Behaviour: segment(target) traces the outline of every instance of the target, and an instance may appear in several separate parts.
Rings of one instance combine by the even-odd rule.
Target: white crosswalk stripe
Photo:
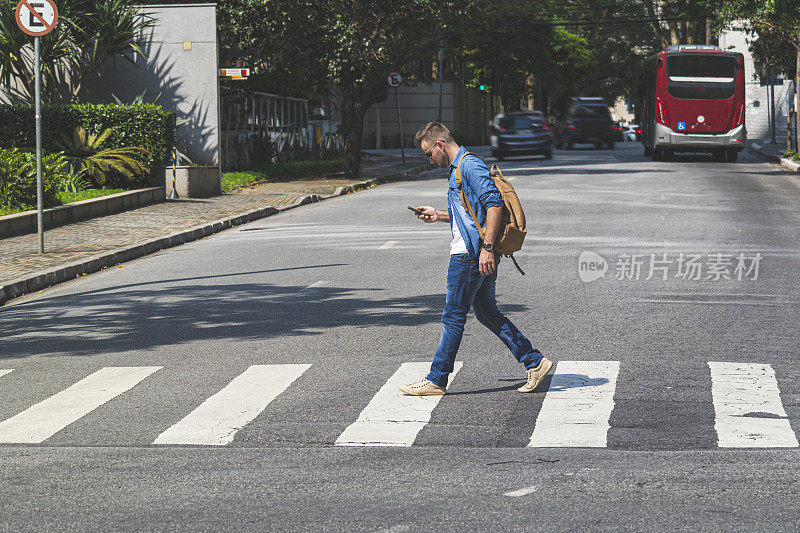
[[[0,443],[40,443],[117,396],[129,390],[161,367],[155,366],[147,367],[106,367],[97,371],[62,391],[38,403],[16,415],[0,423]]]
[[[775,447],[798,447],[798,441],[791,427],[782,404],[774,369],[768,364],[719,362],[708,362],[711,372],[713,402],[716,416],[715,425],[719,447],[750,448]]]
[[[155,440],[152,444],[183,444],[223,446],[233,441],[235,434],[243,427],[250,422],[309,368],[311,364],[277,364],[275,365],[254,365],[235,378],[224,388],[209,398],[180,421],[163,432]]]
[[[620,361],[559,361],[554,373],[531,437],[528,447],[605,447],[607,443],[607,432],[610,427],[609,420],[614,407],[614,396],[619,369]]]
[[[529,447],[616,447],[631,441],[625,434],[639,404],[632,400],[616,406],[615,397],[621,362],[617,361],[559,361],[555,368],[531,433],[521,435]],[[723,362],[707,362],[711,374],[699,373],[697,386],[704,388],[710,382],[717,442],[705,436],[700,447],[741,448],[800,447],[790,419],[783,405],[775,371],[770,364]],[[175,419],[165,423],[157,418],[152,418],[154,445],[224,446],[233,442],[238,432],[266,410],[279,409],[270,405],[311,368],[312,364],[263,364],[250,366],[221,388],[197,400],[196,407],[176,414]],[[407,362],[402,364],[371,398],[363,396],[364,408],[355,420],[335,420],[341,434],[334,440],[335,446],[413,446],[421,430],[436,417],[435,410],[443,396],[414,397],[401,394],[398,386],[419,380],[428,373],[430,362]],[[162,367],[105,367],[0,423],[0,443],[42,443],[78,420],[132,388]],[[620,440],[608,441],[612,413],[621,407],[617,419],[622,422]],[[711,429],[712,417],[703,415],[688,423],[701,425],[705,434]],[[18,380],[9,380],[10,387],[0,386],[0,392],[17,396]],[[454,396],[453,402],[483,401],[481,395]],[[644,424],[647,431],[669,431],[669,427]],[[467,431],[473,420],[450,421]],[[292,423],[278,425],[276,431],[292,431]],[[456,362],[451,382],[463,367],[462,362]],[[0,377],[5,376],[20,369],[0,369]],[[644,412],[652,412],[652,404],[643,401]],[[124,420],[108,420],[108,424],[125,424]],[[708,404],[695,413],[711,412]],[[631,389],[625,388],[620,394],[627,398]],[[335,434],[323,438],[329,444]],[[30,375],[25,371],[17,379]]]
[[[430,368],[430,362],[404,362],[372,399],[354,423],[347,427],[335,442],[336,446],[411,446],[422,428],[430,421],[432,412],[443,396],[407,396],[398,389],[400,385],[416,381],[427,375]],[[462,366],[462,362],[456,362],[450,377],[451,382]]]

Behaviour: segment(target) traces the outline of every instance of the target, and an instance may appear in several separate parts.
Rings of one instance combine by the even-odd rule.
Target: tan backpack
[[[521,274],[525,275],[512,255],[521,249],[527,232],[524,212],[518,197],[513,187],[503,176],[497,165],[493,165],[490,170],[490,174],[504,201],[501,223],[502,232],[498,240],[494,245],[494,250],[498,253],[510,257]],[[460,191],[462,204],[472,217],[480,236],[481,240],[485,240],[485,228],[480,225],[473,209],[467,198],[462,186],[462,178],[460,168],[461,162],[466,155],[476,155],[467,151],[459,160],[455,176],[456,184]]]

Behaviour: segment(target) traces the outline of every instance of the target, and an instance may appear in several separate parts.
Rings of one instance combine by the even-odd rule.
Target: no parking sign
[[[48,34],[54,29],[58,19],[58,10],[53,0],[21,0],[17,6],[15,14],[18,26],[27,34],[36,37],[42,36]]]

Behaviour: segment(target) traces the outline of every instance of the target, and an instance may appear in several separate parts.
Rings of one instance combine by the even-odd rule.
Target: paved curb
[[[756,142],[750,142],[748,145],[748,149],[757,153],[763,156],[776,163],[780,162],[780,157],[773,153],[767,152],[761,144]]]
[[[800,163],[787,158],[780,158],[780,166],[785,169],[796,173],[800,171]]]
[[[371,187],[378,184],[396,181],[433,168],[429,163],[419,167],[366,181],[345,187],[340,187],[331,195],[322,196],[315,194],[303,196],[290,205],[276,208],[271,206],[250,210],[239,214],[207,223],[131,246],[116,249],[51,269],[31,274],[23,278],[11,281],[0,287],[0,306],[12,299],[85,275],[165,249],[173,247],[206,237],[232,227],[263,218],[297,207]]]
[[[800,163],[787,158],[783,158],[773,153],[767,152],[760,143],[755,142],[751,142],[748,147],[751,150],[767,158],[771,161],[777,163],[784,169],[796,173],[800,173]]]

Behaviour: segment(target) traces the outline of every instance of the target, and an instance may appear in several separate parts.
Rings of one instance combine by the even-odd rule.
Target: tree
[[[261,70],[262,82],[275,86],[276,80],[285,80],[284,86],[275,92],[286,95],[288,91],[319,92],[334,87],[341,96],[342,121],[339,132],[345,137],[346,155],[346,174],[358,176],[363,138],[364,114],[370,106],[387,98],[386,76],[391,70],[408,71],[441,39],[441,29],[437,12],[439,5],[432,0],[359,0],[344,3],[332,0],[269,0],[225,0],[220,10],[233,18],[224,22],[220,32],[225,48],[224,57],[242,58]]]
[[[781,47],[779,43],[790,46],[794,49],[794,55],[795,65],[793,70],[789,65],[783,64],[781,70],[788,72],[794,70],[794,79],[795,95],[800,84],[800,0],[727,0],[718,7],[718,23],[723,26],[733,21],[744,21],[745,30],[752,32],[765,41],[756,49],[764,52],[775,53],[777,59],[786,55],[777,53]],[[800,132],[799,110],[795,109],[795,132]],[[787,145],[791,142],[791,131],[788,132]],[[793,142],[797,147],[797,138]],[[788,151],[793,146],[787,146]]]
[[[130,0],[61,0],[59,4],[59,22],[54,30],[41,39],[41,61],[43,77],[43,100],[50,103],[59,100],[70,102],[79,101],[86,81],[101,70],[111,58],[120,57],[135,65],[134,54],[143,55],[141,37],[155,24],[152,19],[142,15]],[[24,102],[32,102],[34,98],[34,72],[33,39],[18,28],[14,16],[15,2],[11,0],[0,0],[0,86],[14,98]],[[21,88],[14,92],[15,80],[20,82]]]

